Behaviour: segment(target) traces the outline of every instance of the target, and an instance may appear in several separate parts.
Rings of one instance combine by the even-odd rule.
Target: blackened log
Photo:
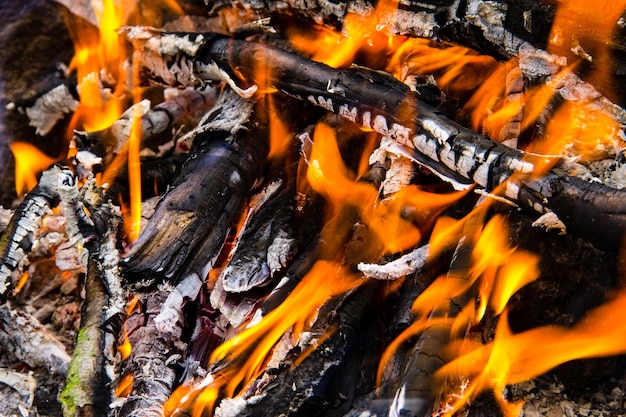
[[[149,287],[162,277],[178,282],[193,274],[202,282],[221,250],[231,226],[241,210],[251,188],[260,175],[267,151],[266,134],[267,124],[253,114],[253,103],[239,98],[233,93],[225,92],[220,98],[222,102],[213,109],[212,129],[208,130],[191,151],[188,159],[171,188],[158,205],[154,214],[142,234],[122,260],[121,264],[125,271],[126,279],[137,288]]]
[[[144,63],[150,65],[151,77],[177,79],[168,68],[177,69],[181,65],[187,68],[195,67],[194,77],[212,79],[227,72],[229,77],[239,76],[245,81],[271,86],[289,95],[300,98],[395,139],[398,145],[394,151],[408,156],[459,187],[477,184],[490,193],[503,184],[502,196],[539,214],[554,211],[558,216],[563,207],[551,204],[552,191],[558,192],[558,188],[534,187],[539,189],[538,193],[528,193],[520,197],[521,184],[528,183],[530,174],[539,171],[538,167],[556,163],[548,158],[522,152],[493,141],[458,124],[420,100],[407,86],[392,78],[376,72],[361,69],[339,70],[314,62],[272,46],[222,37],[215,34],[186,34],[185,41],[194,47],[188,56],[182,50],[174,57],[161,57],[165,64],[155,65],[154,57],[158,52],[159,39],[154,37],[148,46],[141,28],[134,28],[134,33],[127,29],[127,34],[144,53],[153,57]],[[600,202],[601,195],[613,195],[616,201],[624,201],[624,191],[599,187],[600,191],[592,193],[588,200],[596,218],[602,218],[617,235],[626,231],[626,207],[621,205],[605,208]],[[587,228],[580,218],[565,216],[563,220],[571,233],[590,240],[595,236],[586,236]],[[576,188],[584,185],[566,176],[558,176],[565,182]],[[608,245],[616,248],[614,239],[609,239]],[[166,37],[183,35],[164,34]],[[267,69],[260,75],[260,68]]]
[[[237,243],[233,256],[219,278],[223,283],[223,289],[228,292],[240,293],[248,291],[267,282],[277,272],[285,268],[287,261],[296,253],[297,245],[292,228],[292,223],[295,198],[295,180],[292,187],[275,183],[276,191],[263,190],[267,193],[271,193],[263,203],[252,214],[249,224],[245,226],[242,234]]]
[[[615,28],[609,36],[605,29],[594,27],[597,23],[592,16],[591,10],[566,4],[558,5],[547,0],[537,1],[498,0],[487,2],[476,0],[461,1],[439,0],[391,2],[366,0],[339,2],[323,0],[315,0],[304,2],[267,0],[263,1],[245,0],[235,2],[231,0],[206,0],[206,3],[216,8],[241,4],[247,8],[264,15],[273,15],[288,21],[285,17],[294,16],[345,31],[346,18],[349,14],[370,19],[377,24],[377,30],[393,35],[397,34],[447,40],[464,45],[501,59],[507,59],[518,54],[521,49],[529,47],[545,50],[566,57],[569,63],[582,62],[579,71],[582,75],[590,70],[604,74],[596,80],[596,87],[610,99],[624,105],[626,101],[622,68],[626,59],[626,28],[618,22],[625,17],[624,11],[612,22],[605,22]],[[559,5],[562,10],[555,37],[550,38]],[[612,63],[602,59],[605,52],[614,58]]]
[[[278,410],[288,416],[305,415],[326,415],[332,410],[341,406],[348,396],[342,398],[340,393],[330,391],[345,366],[351,353],[358,347],[359,333],[364,327],[363,319],[370,311],[379,288],[377,282],[369,282],[345,295],[328,301],[321,309],[318,319],[311,329],[311,339],[314,343],[331,329],[335,329],[332,334],[303,360],[298,364],[298,353],[307,348],[306,341],[286,357],[277,369],[269,369],[266,375],[262,375],[241,398],[222,400],[215,412],[216,417],[247,417],[263,415],[269,410]]]

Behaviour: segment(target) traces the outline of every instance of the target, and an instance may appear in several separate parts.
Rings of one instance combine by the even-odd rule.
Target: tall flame
[[[188,405],[193,404],[193,416],[198,417],[208,410],[212,409],[220,395],[231,397],[244,390],[248,384],[259,376],[274,346],[293,327],[298,332],[307,329],[319,308],[331,298],[344,293],[359,285],[361,281],[344,268],[332,262],[318,261],[309,272],[283,302],[258,322],[224,343],[213,352],[209,362],[214,364],[224,360],[229,361],[227,368],[205,382],[205,386],[197,387],[190,391],[189,387],[181,387],[167,403],[165,408],[173,412],[180,401]],[[327,335],[322,335],[316,344],[321,344]]]
[[[137,5],[133,3],[122,6],[118,4],[113,0],[103,0],[102,9],[94,7],[98,24],[98,32],[87,26],[80,26],[75,28],[73,35],[75,46],[75,56],[70,64],[69,68],[76,71],[80,98],[80,104],[74,116],[74,124],[80,124],[85,130],[90,131],[104,129],[114,122],[122,114],[122,96],[126,87],[125,71],[122,67],[126,54],[117,34],[116,30],[127,22],[128,15],[126,10],[134,10]],[[112,92],[111,87],[105,88],[105,83],[116,87],[116,91]],[[71,29],[76,25],[70,25]]]

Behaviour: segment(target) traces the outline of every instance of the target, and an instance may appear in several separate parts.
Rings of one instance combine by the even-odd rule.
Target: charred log
[[[524,153],[495,142],[468,129],[451,120],[419,99],[407,86],[392,78],[373,71],[359,70],[337,70],[269,45],[225,38],[215,34],[187,34],[185,40],[194,46],[190,54],[180,50],[173,56],[158,56],[158,45],[162,40],[151,38],[153,43],[146,43],[147,32],[137,28],[126,33],[142,52],[142,63],[153,78],[175,82],[196,82],[192,80],[177,79],[178,70],[173,72],[166,68],[176,69],[181,65],[195,68],[194,78],[233,80],[237,73],[246,81],[273,87],[289,95],[305,100],[394,139],[398,143],[391,150],[409,157],[461,188],[475,183],[490,193],[503,185],[500,195],[539,214],[553,211],[558,215],[563,208],[555,199],[558,187],[537,187],[531,184],[526,186],[539,189],[534,194],[521,191],[529,181],[526,177],[540,166],[549,162],[549,158]],[[603,207],[599,199],[591,196],[589,201],[598,218],[602,217],[619,234],[626,230],[625,207]],[[585,224],[570,216],[564,216],[563,220],[570,232],[589,239]],[[558,176],[552,181],[570,183],[569,187],[582,187],[582,183],[567,176]],[[615,201],[621,201],[622,190],[602,188],[598,193],[603,195],[612,194]],[[268,68],[269,76],[259,79],[258,68]],[[256,90],[254,85],[245,90],[245,95]],[[182,35],[164,34],[163,38],[178,37]],[[155,63],[165,59],[165,65]],[[614,239],[607,244],[615,245]]]
[[[118,372],[123,377],[131,378],[132,384],[130,391],[119,408],[114,411],[116,416],[123,417],[127,416],[146,417],[163,416],[165,403],[170,396],[175,382],[181,371],[182,356],[188,346],[182,340],[183,322],[178,322],[172,327],[170,332],[162,332],[158,330],[154,321],[168,295],[168,291],[162,290],[154,290],[140,295],[141,306],[127,319],[128,338],[133,347],[131,355],[122,363]]]
[[[278,23],[284,17],[298,16],[306,20],[322,23],[339,30],[346,29],[346,16],[352,15],[384,22],[383,31],[388,33],[447,40],[476,49],[487,55],[494,55],[504,60],[519,55],[520,50],[530,46],[566,57],[569,62],[581,62],[580,73],[599,72],[603,74],[595,81],[606,80],[595,85],[604,95],[623,105],[624,92],[621,68],[625,59],[624,26],[619,24],[619,19],[624,17],[623,11],[615,10],[611,21],[607,20],[607,15],[590,17],[573,5],[564,5],[557,11],[557,5],[548,1],[523,1],[499,0],[491,2],[438,0],[395,2],[356,1],[338,2],[319,0],[305,2],[289,1],[254,1],[206,0],[207,4],[216,8],[239,4],[253,11],[275,16]],[[608,32],[598,27],[598,20],[606,19],[605,25],[616,30]],[[616,59],[609,64],[604,57],[610,55]],[[551,29],[555,23],[554,36],[550,39]]]
[[[38,184],[24,199],[14,213],[10,223],[0,236],[0,296],[4,301],[13,288],[15,281],[22,272],[29,253],[34,242],[34,238],[41,227],[44,215],[50,212],[51,208],[56,206],[60,202],[59,186],[66,178],[73,183],[73,173],[58,166],[55,166],[43,173]]]
[[[221,105],[217,105],[211,123],[213,127],[195,146],[172,187],[159,204],[153,217],[139,239],[122,260],[122,265],[126,270],[125,276],[134,287],[143,288],[153,285],[160,276],[176,282],[194,274],[202,282],[220,251],[235,217],[241,210],[249,191],[260,174],[267,147],[263,139],[266,126],[262,121],[252,117],[253,103],[238,99],[227,93],[222,96]],[[235,119],[229,118],[236,113]]]

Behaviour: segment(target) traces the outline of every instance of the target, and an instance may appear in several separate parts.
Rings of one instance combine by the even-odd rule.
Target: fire
[[[122,102],[126,81],[125,69],[121,68],[127,54],[120,43],[116,30],[126,23],[128,17],[126,10],[134,10],[136,5],[121,6],[112,0],[104,0],[102,8],[98,14],[99,8],[94,8],[98,22],[98,32],[90,27],[77,27],[74,34],[75,55],[69,67],[70,70],[75,70],[77,75],[80,104],[74,115],[74,124],[81,124],[86,131],[99,130],[108,127],[122,114]],[[117,86],[116,91],[111,91],[111,86]],[[109,85],[108,89],[105,84]]]
[[[493,342],[470,351],[441,368],[436,375],[439,379],[462,376],[469,379],[470,383],[455,403],[451,404],[455,411],[484,390],[493,390],[507,416],[518,416],[521,405],[508,403],[502,395],[506,386],[532,379],[563,363],[577,359],[624,354],[626,350],[623,341],[626,334],[626,326],[613,318],[626,308],[626,293],[621,292],[612,301],[593,310],[575,326],[570,328],[545,326],[514,334],[509,329],[506,311],[500,319]],[[444,415],[452,415],[453,411]]]
[[[37,185],[38,180],[37,176],[55,162],[60,159],[51,157],[45,154],[33,145],[23,142],[14,142],[9,145],[15,159],[15,186],[18,197],[29,191]]]
[[[204,412],[213,408],[217,399],[223,394],[229,398],[244,391],[247,385],[258,377],[263,370],[273,348],[279,340],[293,328],[303,331],[308,329],[319,308],[331,298],[344,293],[360,284],[361,280],[348,272],[345,268],[332,262],[318,261],[282,304],[262,318],[260,322],[250,326],[218,347],[211,356],[210,363],[215,364],[225,361],[229,364],[225,369],[209,379],[204,386],[193,390],[183,387],[171,397],[193,405],[193,417],[200,416]],[[175,403],[171,400],[172,404],[165,406],[175,408]],[[319,335],[322,340],[328,335]],[[323,343],[318,339],[318,344]]]
[[[360,50],[365,49],[368,56],[374,57],[381,53],[386,53],[390,45],[404,38],[388,36],[384,33],[385,26],[392,21],[399,2],[395,0],[382,0],[377,2],[376,8],[371,16],[364,17],[351,13],[347,13],[344,24],[343,33],[338,33],[325,28],[318,28],[314,31],[305,33],[297,31],[293,28],[287,29],[287,36],[295,49],[302,53],[310,54],[312,60],[324,63],[335,68],[348,66],[354,62],[354,57]]]
[[[529,151],[545,154],[559,154],[566,153],[576,155],[579,160],[594,160],[606,153],[607,149],[619,148],[623,142],[620,136],[620,127],[617,121],[605,112],[599,111],[589,112],[589,103],[581,102],[565,102],[553,115],[547,125],[546,131],[542,138],[538,139],[531,144]]]
[[[441,325],[450,326],[450,338],[464,340],[466,330],[470,325],[481,321],[488,306],[497,314],[503,310],[510,297],[519,289],[539,276],[536,256],[509,246],[504,217],[498,216],[492,217],[482,228],[481,224],[487,205],[481,205],[465,218],[456,222],[448,220],[442,225],[436,228],[431,241],[437,250],[441,247],[443,242],[456,236],[462,231],[466,237],[462,245],[471,246],[471,267],[467,271],[463,265],[457,272],[453,264],[449,273],[438,278],[415,300],[412,310],[416,317],[415,322],[393,341],[382,356],[378,376],[379,384],[385,366],[401,344],[410,338],[427,330]],[[462,257],[462,253],[456,256]]]
[[[338,147],[334,130],[326,124],[320,123],[316,127],[307,178],[312,188],[326,197],[336,213],[340,207],[351,206],[357,209],[361,219],[379,238],[388,253],[396,253],[415,246],[422,239],[423,233],[441,211],[462,197],[465,193],[437,194],[424,191],[415,186],[408,186],[381,202],[378,191],[373,185],[356,180],[343,163]],[[404,211],[412,209],[419,213],[419,225],[401,215]]]
[[[118,383],[114,393],[116,397],[124,397],[128,396],[131,391],[134,380],[134,377],[129,374],[122,377]]]

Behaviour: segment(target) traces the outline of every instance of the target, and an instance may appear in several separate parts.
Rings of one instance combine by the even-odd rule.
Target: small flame
[[[49,157],[33,145],[23,142],[14,142],[9,145],[15,159],[15,186],[17,195],[21,197],[25,193],[31,190],[36,186],[38,181],[37,176],[51,165],[60,159]]]
[[[122,344],[118,345],[117,349],[120,354],[122,360],[127,359],[130,355],[132,351],[132,346],[130,342],[126,328],[123,328],[123,340]]]
[[[122,397],[127,397],[130,393],[132,389],[134,378],[132,374],[125,374],[120,380],[117,385],[114,392],[115,396],[119,398]]]
[[[14,297],[16,295],[21,291],[28,280],[30,275],[28,270],[25,270],[21,275],[14,287],[12,296],[13,295]]]
[[[317,28],[313,33],[309,32],[305,33],[298,32],[293,29],[287,31],[287,36],[295,49],[301,53],[311,55],[312,60],[324,63],[335,68],[344,67],[353,63],[356,54],[363,48],[367,48],[367,54],[373,57],[387,50],[390,44],[401,37],[388,36],[383,32],[388,22],[394,21],[394,15],[398,7],[399,0],[379,0],[372,15],[362,16],[352,13],[347,14],[344,21],[343,33],[338,33],[325,28]]]

